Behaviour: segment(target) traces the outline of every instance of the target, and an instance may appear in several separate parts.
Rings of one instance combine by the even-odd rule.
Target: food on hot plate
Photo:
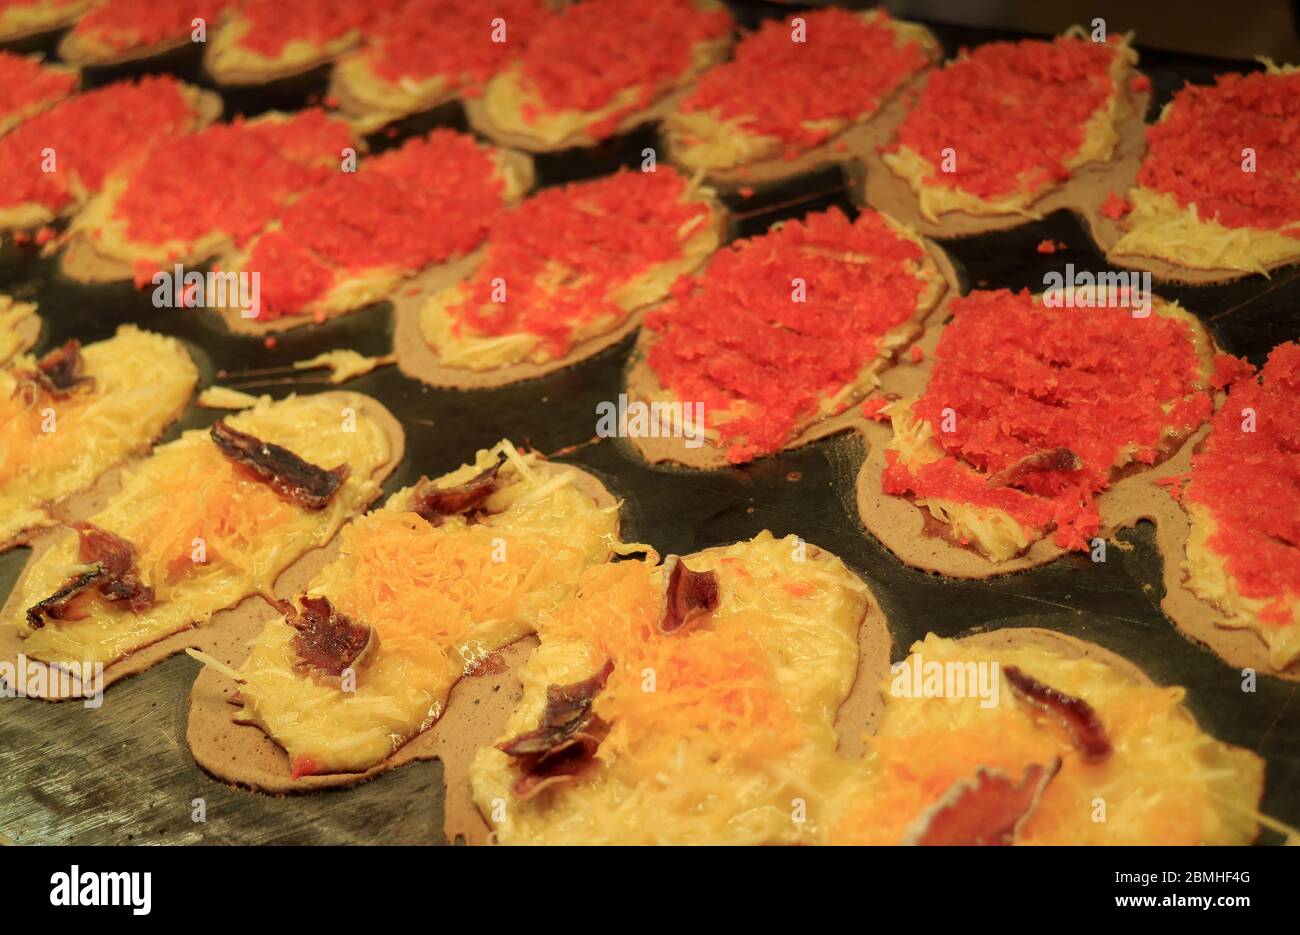
[[[1249,844],[1257,835],[1265,765],[1254,753],[1220,742],[1200,729],[1184,705],[1186,689],[1155,684],[1131,663],[1099,647],[1051,631],[1010,629],[950,641],[930,633],[880,684],[886,708],[858,774],[845,784],[834,807],[828,841],[837,844],[989,845],[1022,844],[1127,845]]]
[[[591,145],[666,114],[675,97],[704,71],[724,58],[731,41],[732,16],[718,0],[662,0],[652,5],[626,0],[590,0],[570,5],[538,28],[520,56],[488,83],[482,97],[468,102],[468,116],[475,129],[504,144],[539,151]]]
[[[328,62],[358,45],[365,30],[387,11],[397,6],[397,0],[313,0],[286,10],[282,0],[240,0],[239,4],[229,10],[221,25],[209,39],[204,61],[207,72],[221,85],[254,85],[302,74]]]
[[[86,11],[90,0],[0,0],[0,43],[58,30],[74,22]]]
[[[340,533],[338,556],[313,577],[302,593],[282,603],[236,666],[239,708],[233,709],[217,696],[196,717],[255,725],[285,750],[271,783],[290,783],[302,776],[335,774],[343,784],[391,764],[389,757],[440,719],[453,685],[487,664],[498,650],[537,630],[554,608],[576,591],[583,569],[602,562],[624,547],[618,540],[618,504],[590,474],[517,450],[505,440],[452,472],[398,491],[385,506],[349,523]],[[231,739],[217,751],[213,743],[190,741],[200,762],[226,779],[265,786],[250,755],[261,741],[259,732],[228,732]]]
[[[869,120],[885,102],[941,54],[938,43],[924,27],[895,20],[883,11],[852,12],[830,8],[767,21],[737,44],[733,57],[704,74],[663,123],[674,159],[689,171],[697,170],[752,180],[782,176],[809,167],[795,159],[819,152],[825,162],[833,157],[832,146],[846,130]]]
[[[59,45],[59,54],[63,60],[84,66],[107,65],[147,58],[195,42],[206,42],[210,32],[214,34],[225,11],[236,4],[236,0],[96,0]]]
[[[459,0],[406,0],[381,15],[366,30],[362,45],[339,60],[333,68],[331,90],[344,111],[370,125],[378,125],[438,106],[455,98],[480,96],[487,81],[518,57],[536,32],[556,14],[547,0],[504,0],[488,7]]]
[[[211,126],[148,151],[144,156],[110,172],[101,190],[70,223],[62,264],[64,272],[86,282],[134,278],[144,287],[159,269],[171,274],[175,263],[190,268],[245,247],[296,200],[340,173],[349,148],[356,145],[347,124],[315,108],[289,114],[273,113],[247,121],[241,118]],[[196,188],[195,177],[205,180]]]
[[[11,52],[0,50],[0,136],[4,135],[25,120],[49,108],[74,93],[80,77],[75,69],[45,63],[39,56],[26,56]]]
[[[1264,71],[1245,75],[1225,73],[1208,86],[1187,85],[1175,93],[1155,124],[1147,128],[1148,149],[1135,185],[1123,199],[1113,194],[1106,206],[1107,213],[1119,219],[1123,233],[1110,254],[1129,262],[1155,258],[1179,269],[1239,273],[1261,273],[1300,260],[1300,160],[1293,131],[1300,118],[1300,68],[1269,66]]]
[[[655,563],[637,560],[599,566],[584,571],[578,594],[548,617],[540,628],[541,643],[522,668],[523,697],[496,744],[479,751],[470,771],[475,800],[500,844],[763,843],[816,843],[825,832],[824,817],[848,761],[836,754],[835,715],[855,680],[859,628],[872,603],[866,586],[835,557],[793,537],[778,540],[766,531],[752,540]],[[872,613],[866,625],[884,630],[884,618]]]
[[[98,508],[55,533],[32,556],[6,606],[4,650],[49,662],[95,662],[131,669],[131,656],[183,631],[207,624],[218,612],[256,594],[271,596],[278,576],[303,554],[327,543],[341,526],[373,501],[401,443],[401,431],[384,409],[364,395],[331,392],[276,401],[262,399],[256,406],[216,422],[209,430],[191,430],[122,472],[119,488],[100,501]]]
[[[260,311],[252,323],[254,328],[281,329],[343,314],[388,296],[402,281],[415,274],[462,258],[480,245],[494,221],[506,208],[518,202],[533,182],[529,157],[481,144],[469,135],[438,128],[395,149],[361,161],[355,171],[336,172],[292,203],[274,226],[255,237],[223,267],[232,272],[250,271],[260,274]],[[240,321],[243,311],[231,308],[231,321]]]
[[[1275,347],[1260,372],[1243,375],[1233,383],[1226,401],[1213,420],[1211,431],[1193,456],[1190,473],[1180,498],[1192,525],[1186,547],[1183,585],[1206,605],[1218,627],[1252,630],[1267,647],[1269,665],[1280,672],[1294,667],[1300,654],[1300,346],[1293,342]]]
[[[949,303],[950,320],[926,366],[929,378],[919,395],[897,399],[882,411],[892,421],[893,439],[864,466],[864,477],[892,498],[905,498],[927,514],[927,533],[974,552],[994,565],[1010,562],[1047,537],[1058,550],[1090,550],[1093,538],[1104,534],[1098,503],[1115,481],[1168,459],[1213,412],[1214,343],[1197,319],[1177,305],[1153,297],[1146,317],[1121,305],[1047,307],[1041,298],[1024,292],[976,291]],[[863,511],[869,527],[874,514]]]
[[[931,73],[885,151],[884,164],[910,187],[922,216],[932,223],[943,223],[945,213],[979,217],[1034,216],[1034,206],[1041,198],[1069,183],[1078,170],[1111,160],[1119,140],[1117,125],[1133,111],[1129,88],[1137,55],[1122,36],[1096,43],[1081,35],[1069,34],[1054,39],[986,43],[966,52]]]
[[[220,111],[220,98],[166,76],[147,76],[137,80],[119,82],[72,96],[18,126],[0,139],[0,230],[35,227],[76,211],[88,198],[99,191],[108,175],[153,144],[192,131],[212,121]]]
[[[478,377],[501,382],[533,376],[567,365],[615,342],[638,324],[645,309],[664,299],[678,278],[697,269],[720,243],[724,216],[711,194],[665,166],[651,173],[627,169],[603,178],[542,190],[514,211],[501,214],[490,228],[481,259],[467,279],[433,293],[419,311],[420,334],[433,359],[428,375],[436,382],[471,383]]]
[[[123,325],[112,338],[82,346],[75,339],[39,357],[21,354],[0,371],[0,548],[12,545],[28,531],[55,523],[54,509],[69,497],[90,487],[99,477],[146,448],[180,415],[197,382],[198,372],[186,349],[177,340]],[[20,303],[8,306],[7,312],[35,322],[34,307]]]
[[[894,355],[921,332],[921,323],[948,289],[929,245],[887,216],[864,209],[853,222],[836,209],[783,222],[764,235],[734,242],[715,255],[701,275],[678,289],[672,299],[648,315],[628,380],[629,398],[648,404],[677,405],[686,413],[703,414],[705,424],[655,437],[637,434],[632,441],[653,460],[670,459],[698,466],[742,463],[809,440],[879,383],[878,374],[892,363]]]

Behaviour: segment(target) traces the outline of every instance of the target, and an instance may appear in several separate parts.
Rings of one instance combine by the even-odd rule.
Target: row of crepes
[[[679,278],[704,263],[719,241],[718,211],[709,196],[666,167],[656,172],[629,172],[549,190],[500,215],[472,272],[398,312],[397,360],[428,382],[457,384],[457,369],[518,380],[594,352],[646,319],[626,380],[628,400],[650,418],[612,427],[650,458],[704,467],[741,463],[887,414],[894,432],[874,447],[869,484],[922,505],[953,543],[1008,571],[1049,540],[1055,549],[1084,551],[1123,524],[1104,522],[1100,509],[1116,480],[1153,477],[1152,468],[1178,455],[1210,421],[1217,393],[1233,380],[1255,380],[1239,362],[1219,354],[1210,335],[1189,312],[1151,295],[1146,315],[1101,293],[1063,309],[1025,293],[979,291],[960,298],[944,252],[887,217],[864,209],[853,222],[836,210],[786,222],[767,234],[733,243],[715,254],[698,278]],[[1278,521],[1257,528],[1257,548],[1219,550],[1217,560],[1198,563],[1218,581],[1222,562],[1236,566],[1223,587],[1196,588],[1230,620],[1260,631],[1275,652],[1270,663],[1281,670],[1294,661],[1296,588],[1289,576],[1300,541],[1283,516],[1297,489],[1289,448],[1292,381],[1286,348],[1278,350],[1265,418],[1248,433],[1263,447],[1248,456],[1281,484]],[[300,274],[311,268],[294,252],[293,217],[303,215],[302,239],[327,250],[328,183],[293,205],[288,223],[258,238],[253,256],[283,251]],[[365,163],[387,190],[425,146],[460,146],[474,159],[481,153],[468,138],[448,133],[409,143]],[[1211,518],[1198,510],[1198,544],[1243,500],[1219,497]],[[1247,530],[1256,514],[1246,509],[1228,523]],[[891,387],[893,377],[915,371],[911,386]],[[423,370],[419,355],[433,353],[435,367]],[[1277,575],[1258,573],[1281,562]]]
[[[1291,136],[1300,104],[1300,77],[1293,68],[1272,66],[1251,75],[1222,75],[1212,88],[1184,88],[1146,131],[1141,166],[1124,157],[1126,126],[1140,128],[1150,83],[1134,69],[1138,58],[1125,37],[1070,32],[1058,39],[985,43],[935,68],[941,48],[926,29],[878,14],[827,10],[766,22],[725,60],[733,26],[726,11],[709,0],[674,0],[648,11],[624,9],[624,0],[589,0],[556,11],[524,1],[489,21],[465,5],[321,6],[287,24],[254,1],[232,13],[241,25],[221,29],[333,58],[368,34],[372,41],[339,63],[331,102],[359,126],[373,127],[465,93],[471,125],[500,144],[540,151],[588,145],[647,121],[662,120],[669,155],[684,169],[703,172],[715,183],[744,187],[830,163],[866,158],[910,189],[918,216],[937,226],[926,233],[962,233],[971,223],[1003,225],[1032,218],[1062,190],[1080,187],[1072,206],[1094,216],[1108,253],[1134,266],[1152,265],[1221,278],[1271,269],[1296,260],[1296,165]],[[65,73],[42,92],[23,91],[0,107],[0,120],[13,120],[67,93]],[[97,18],[113,19],[112,3],[95,9]],[[781,72],[782,82],[756,81],[757,75]],[[150,15],[129,5],[122,17]],[[3,66],[16,72],[33,66],[11,62]]]
[[[1208,737],[1182,706],[1183,689],[1159,686],[1102,649],[1045,631],[1008,631],[955,641],[929,637],[890,667],[888,626],[867,586],[833,556],[798,538],[769,535],[661,562],[650,546],[620,539],[618,502],[591,475],[501,443],[455,471],[399,491],[380,509],[358,516],[401,451],[374,402],[350,393],[260,403],[158,449],[123,473],[121,487],[38,547],[8,605],[0,652],[69,665],[94,658],[112,682],[189,646],[206,666],[192,695],[188,741],[198,762],[221,778],[275,792],[345,786],[416,758],[449,757],[449,801],[473,800],[479,829],[501,843],[1249,843],[1269,820],[1257,812],[1264,776],[1259,758]],[[524,692],[502,710],[461,703],[451,694],[500,669],[501,653],[535,631],[541,644],[516,671]],[[32,392],[50,394],[93,376],[69,365]],[[337,537],[327,560],[295,574],[301,555]],[[467,817],[448,816],[474,835]]]

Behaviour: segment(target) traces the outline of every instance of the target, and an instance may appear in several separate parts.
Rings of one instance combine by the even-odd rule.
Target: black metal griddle
[[[861,528],[854,503],[854,476],[864,454],[860,440],[845,434],[738,468],[703,473],[647,466],[622,441],[593,441],[597,402],[617,399],[632,339],[572,368],[503,389],[463,392],[431,389],[386,366],[346,386],[378,398],[402,420],[407,436],[406,458],[384,487],[387,494],[423,476],[445,472],[504,436],[552,454],[594,473],[621,498],[626,536],[678,554],[747,538],[764,529],[795,534],[834,552],[868,580],[889,619],[896,659],[929,630],[950,637],[982,628],[1040,626],[1092,640],[1133,660],[1156,681],[1187,686],[1187,704],[1205,730],[1228,742],[1256,750],[1267,762],[1266,814],[1300,827],[1300,704],[1296,684],[1261,676],[1255,694],[1241,692],[1241,674],[1180,634],[1161,612],[1161,561],[1149,523],[1120,535],[1133,549],[1111,549],[1105,564],[1072,555],[1035,570],[985,581],[948,580],[906,567]],[[18,843],[438,843],[442,836],[442,767],[436,762],[413,763],[352,790],[279,798],[228,787],[196,767],[184,742],[188,695],[199,665],[182,655],[110,688],[100,710],[19,699],[0,701],[0,836]],[[0,291],[39,302],[45,326],[39,350],[70,339],[101,340],[126,321],[182,339],[201,368],[202,386],[214,382],[278,396],[328,389],[323,376],[290,372],[291,363],[337,347],[378,355],[389,351],[393,316],[387,302],[319,326],[279,335],[275,347],[225,333],[211,313],[153,308],[149,294],[126,284],[90,287],[64,280],[33,245],[0,245]],[[1205,321],[1223,348],[1260,363],[1275,344],[1300,338],[1300,266],[1210,288],[1156,284],[1161,296],[1179,301]],[[1070,263],[1095,272],[1108,268],[1077,217],[1060,212],[1012,231],[942,242],[969,287],[1042,288],[1043,273]],[[772,222],[834,205],[855,212],[841,173],[834,168],[732,203],[734,237],[761,234]],[[604,174],[621,164],[636,165],[655,134],[649,129],[584,152],[540,157],[536,162],[541,186]],[[1153,114],[1185,80],[1203,84],[1221,72],[1255,70],[1255,64],[1140,49],[1142,70],[1154,81]],[[267,87],[223,93],[229,114],[301,107],[324,94],[324,70]],[[191,48],[151,63],[91,71],[92,86],[160,67],[207,86]],[[379,150],[438,124],[465,127],[458,105],[405,120],[370,141]],[[929,23],[950,56],[960,47],[1020,35]],[[29,554],[24,548],[0,557],[0,594],[7,594]],[[211,423],[220,413],[191,406],[163,440]],[[772,4],[733,3],[742,25],[789,10]],[[1069,245],[1049,258],[1035,251],[1044,238]],[[194,823],[192,799],[205,799],[207,822]]]

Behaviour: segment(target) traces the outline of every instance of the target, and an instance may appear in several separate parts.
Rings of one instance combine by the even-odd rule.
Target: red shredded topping
[[[618,93],[630,88],[637,90],[636,100],[585,131],[596,140],[612,135],[620,117],[644,108],[692,66],[692,50],[697,43],[721,38],[731,30],[732,18],[725,9],[703,12],[690,0],[657,0],[653,4],[634,0],[593,0],[568,6],[562,14],[544,23],[519,60],[525,82],[541,99],[542,107],[524,112],[526,121],[541,113],[564,111],[592,112],[608,105]]]
[[[1111,484],[1113,466],[1125,447],[1134,444],[1138,463],[1154,464],[1163,453],[1162,434],[1167,426],[1187,434],[1210,417],[1213,401],[1202,383],[1192,334],[1186,323],[1158,315],[1136,320],[1126,308],[1044,308],[1027,292],[975,291],[950,303],[953,319],[942,333],[928,387],[915,406],[915,415],[929,423],[947,456],[911,472],[889,451],[882,485],[888,494],[938,498],[1002,509],[1033,530],[1056,529],[1055,542],[1065,548],[1084,550],[1101,523],[1094,498]],[[988,488],[987,479],[1031,456],[1065,448],[1083,462],[1079,469],[1038,470],[1024,474],[1013,486]],[[955,412],[954,432],[943,432],[944,408]]]
[[[52,103],[72,93],[77,83],[77,75],[70,71],[58,71],[44,66],[38,58],[26,56],[0,50],[0,123],[8,118],[22,115]]]
[[[125,220],[127,236],[135,242],[155,244],[173,240],[192,241],[218,230],[228,235],[241,247],[282,211],[290,199],[338,173],[342,150],[353,142],[345,122],[329,118],[319,108],[296,112],[283,121],[245,122],[242,117],[154,147],[126,176],[126,187],[115,207],[115,214]],[[203,179],[203,186],[195,186],[195,178]]]
[[[374,72],[382,79],[395,83],[408,78],[419,82],[439,75],[447,79],[451,87],[477,92],[485,82],[521,53],[536,32],[555,15],[542,0],[499,0],[487,6],[462,0],[406,0],[367,28],[364,54]],[[502,18],[506,25],[505,42],[493,42],[493,19]]]
[[[609,293],[657,265],[683,257],[682,242],[708,224],[709,209],[701,201],[685,201],[687,181],[678,173],[662,168],[655,172],[624,170],[610,176],[541,191],[514,211],[502,214],[491,230],[486,259],[463,287],[469,298],[448,310],[462,327],[482,336],[526,332],[540,336],[553,356],[562,356],[571,348],[574,329],[604,315],[620,321],[628,314],[607,299]],[[506,281],[506,301],[494,301],[494,279]],[[686,237],[678,235],[686,224],[692,224]]]
[[[299,755],[292,758],[291,765],[291,778],[295,780],[303,777],[317,774],[320,770],[320,766],[316,761],[309,757],[303,755]]]
[[[1135,95],[1143,93],[1150,90],[1152,86],[1151,80],[1148,76],[1141,74],[1137,74],[1132,77],[1129,82],[1129,89],[1131,93]]]
[[[890,418],[881,412],[891,402],[883,397],[876,396],[863,401],[860,406],[860,410],[863,416],[879,422],[888,422]]]
[[[256,240],[244,267],[261,273],[261,318],[272,319],[301,312],[309,303],[324,296],[339,276],[378,268],[414,271],[466,254],[480,244],[503,205],[501,180],[493,177],[495,165],[488,151],[467,135],[441,128],[362,163],[357,173],[336,172],[293,204],[284,215],[282,227]]]
[[[1167,118],[1147,128],[1148,152],[1138,177],[1139,185],[1171,195],[1182,208],[1195,203],[1201,219],[1213,219],[1228,227],[1277,230],[1289,236],[1300,237],[1300,129],[1300,74],[1276,75],[1258,73],[1247,75],[1221,75],[1213,86],[1187,86],[1175,94]],[[1255,172],[1243,171],[1243,148],[1255,149]]]
[[[785,142],[790,155],[823,143],[831,131],[806,126],[804,122],[836,119],[853,122],[875,111],[881,100],[926,66],[928,59],[919,43],[912,41],[900,46],[887,13],[870,22],[847,10],[829,9],[799,14],[806,22],[806,42],[793,42],[790,21],[769,20],[737,46],[732,60],[707,72],[680,108],[685,113],[716,111],[723,121],[746,117],[744,131],[757,136],[776,137]]]
[[[192,19],[202,17],[210,28],[214,27],[218,16],[235,0],[102,0],[99,4],[90,7],[72,31],[75,35],[118,50],[153,46],[189,36],[193,29]]]
[[[238,10],[238,19],[249,27],[238,41],[242,48],[269,58],[279,58],[290,41],[305,41],[321,48],[343,39],[353,32],[358,33],[395,7],[400,0],[313,0],[309,3],[295,4],[288,16],[283,0],[241,0]]]
[[[1120,220],[1131,211],[1131,206],[1126,199],[1111,191],[1100,205],[1100,214],[1113,220]]]
[[[1235,382],[1203,446],[1193,459],[1192,478],[1185,492],[1186,500],[1206,506],[1213,514],[1217,528],[1207,543],[1223,559],[1237,589],[1245,596],[1269,601],[1259,618],[1280,625],[1289,624],[1300,593],[1300,459],[1300,344],[1292,342],[1275,347],[1258,378]],[[1246,408],[1255,411],[1254,432],[1243,431]]]
[[[57,213],[74,200],[74,178],[89,192],[98,192],[106,175],[144,147],[163,138],[179,135],[192,127],[194,114],[180,82],[169,76],[147,76],[136,82],[122,82],[76,95],[28,121],[0,139],[0,208],[36,202]],[[55,151],[57,172],[42,172],[43,151],[48,147]]]
[[[1214,374],[1210,383],[1216,389],[1223,389],[1241,380],[1252,379],[1256,376],[1255,368],[1246,360],[1227,353],[1220,353],[1215,356],[1214,365]]]
[[[1117,46],[1073,38],[1059,38],[1049,41],[996,42],[982,45],[929,76],[916,104],[902,124],[892,148],[909,147],[934,167],[926,185],[956,187],[986,200],[1018,191],[1034,192],[1069,179],[1065,163],[1085,142],[1085,125],[1094,112],[1105,105],[1114,88],[1110,73]],[[955,171],[949,174],[938,170],[946,148],[955,150]]]
[[[778,450],[795,432],[800,421],[813,416],[820,401],[850,384],[877,354],[883,334],[913,317],[925,283],[913,269],[925,256],[921,247],[890,229],[879,214],[864,210],[853,223],[838,208],[787,223],[763,236],[738,242],[716,255],[701,279],[682,283],[673,302],[647,316],[646,325],[659,334],[647,358],[660,383],[686,401],[703,401],[707,414],[744,407],[751,411],[729,421],[709,423],[720,432],[733,463]],[[805,281],[806,301],[794,301],[794,277]]]

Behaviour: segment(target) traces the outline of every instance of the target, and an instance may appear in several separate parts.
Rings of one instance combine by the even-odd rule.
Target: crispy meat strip
[[[14,373],[19,380],[13,395],[24,394],[29,405],[33,403],[38,392],[42,390],[54,398],[65,398],[78,391],[92,389],[95,382],[93,377],[81,373],[82,363],[79,340],[71,339],[62,346],[49,352],[40,359],[35,370],[26,370]]]
[[[677,555],[669,555],[665,561],[665,567],[668,571],[665,593],[665,607],[657,627],[661,633],[671,633],[681,629],[689,622],[716,609],[720,598],[716,573],[711,571],[695,572],[688,568]]]
[[[29,626],[33,629],[43,628],[46,616],[52,620],[63,619],[72,600],[91,587],[103,577],[104,571],[102,567],[96,566],[88,570],[73,576],[51,595],[27,609],[26,616]]]
[[[1101,722],[1094,709],[1085,701],[1057,690],[1040,682],[1017,667],[1008,665],[1001,668],[1016,696],[1033,706],[1047,712],[1065,726],[1085,762],[1095,763],[1106,759],[1112,751],[1112,747]]]
[[[609,660],[588,679],[566,685],[548,685],[546,704],[538,727],[498,744],[498,749],[517,759],[521,772],[512,789],[514,795],[522,801],[531,798],[549,786],[587,777],[596,768],[595,753],[608,728],[592,712],[593,701],[604,687],[614,668],[613,660]]]
[[[296,657],[294,667],[301,671],[310,671],[332,678],[339,678],[349,667],[356,673],[378,647],[379,637],[372,627],[355,621],[335,609],[327,598],[302,595],[299,599],[301,612],[289,604],[280,608],[286,612],[287,622],[297,631],[292,642]]]
[[[109,602],[124,602],[133,613],[142,613],[154,604],[154,591],[140,580],[136,571],[134,547],[127,541],[106,530],[88,523],[79,523],[74,526],[79,536],[79,560],[92,567],[73,576],[53,594],[29,608],[25,614],[32,629],[42,629],[46,619],[57,620],[65,618],[73,600],[94,587],[102,599]]]
[[[422,478],[416,486],[412,498],[412,510],[434,526],[441,525],[445,516],[460,515],[471,516],[484,510],[484,503],[500,486],[498,475],[506,460],[503,454],[498,462],[461,485],[449,488],[436,488],[428,478]]]
[[[346,464],[342,464],[329,471],[305,461],[289,450],[229,427],[224,420],[218,420],[211,428],[210,434],[213,441],[228,459],[253,471],[283,497],[306,508],[316,510],[325,507],[349,475],[350,467]]]
[[[1010,845],[1037,807],[1045,788],[1060,768],[1061,760],[1057,758],[1046,767],[1040,764],[1030,764],[1018,785],[1001,771],[978,767],[973,778],[960,779],[933,805],[926,809],[910,826],[901,843],[907,845],[960,845],[973,846]]]
[[[1008,467],[990,476],[986,482],[986,487],[993,488],[1016,485],[1030,475],[1058,470],[1077,470],[1082,467],[1082,460],[1068,448],[1059,447],[1026,456]]]

